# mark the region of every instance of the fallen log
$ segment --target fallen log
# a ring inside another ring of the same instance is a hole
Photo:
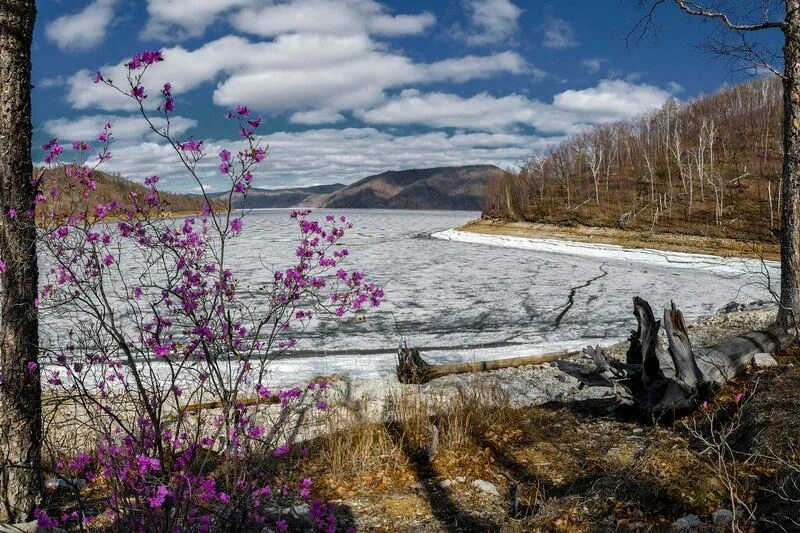
[[[695,408],[718,391],[724,384],[746,370],[751,364],[755,355],[761,352],[774,352],[787,346],[794,337],[792,331],[778,326],[733,337],[711,346],[696,349],[692,346],[682,313],[673,304],[664,311],[663,323],[667,341],[666,350],[661,344],[657,335],[662,323],[656,319],[649,304],[641,298],[634,297],[634,314],[637,319],[637,330],[631,335],[631,345],[625,363],[606,357],[600,347],[588,347],[583,350],[595,363],[601,384],[614,387],[619,403],[636,409],[646,416],[658,418],[678,416]]]
[[[447,375],[478,372],[540,364],[561,360],[578,354],[578,351],[561,351],[538,355],[463,363],[443,364],[437,365],[426,362],[417,350],[404,345],[399,348],[396,370],[397,377],[400,382],[406,384],[421,384]]]

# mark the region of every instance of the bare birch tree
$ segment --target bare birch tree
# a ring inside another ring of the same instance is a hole
[[[783,147],[784,157],[781,181],[781,294],[778,322],[785,325],[794,324],[800,316],[800,68],[800,0],[763,0],[757,3],[750,0],[731,1],[658,0],[649,2],[649,10],[630,34],[635,38],[643,36],[651,26],[656,8],[669,3],[689,15],[715,22],[736,39],[732,45],[724,40],[712,42],[709,47],[714,54],[727,56],[735,61],[744,61],[746,65],[768,70],[781,77],[783,82]],[[783,35],[782,54],[758,43],[756,39],[760,32],[774,31],[781,31]],[[779,61],[783,61],[783,68],[773,65]]]

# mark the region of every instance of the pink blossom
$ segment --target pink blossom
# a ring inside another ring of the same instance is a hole
[[[151,508],[161,508],[163,505],[169,493],[168,488],[164,485],[159,485],[156,490],[155,494],[152,496],[146,498]]]
[[[163,61],[163,56],[161,51],[147,50],[137,54],[125,65],[132,70],[137,70],[143,66],[146,66],[154,63]]]
[[[46,145],[42,145],[42,149],[47,152],[44,159],[46,163],[50,163],[54,162],[63,151],[63,147],[58,143],[57,139],[53,138]]]
[[[131,96],[138,100],[142,100],[147,97],[146,96],[145,91],[143,86],[140,85],[133,87],[130,92]]]
[[[155,347],[154,352],[156,356],[161,357],[166,357],[170,355],[172,349],[172,345],[167,343],[168,344],[160,344]]]
[[[187,152],[197,153],[201,151],[202,147],[203,141],[193,140],[190,139],[182,143],[178,143],[178,145],[182,151]]]
[[[37,508],[34,512],[34,516],[37,521],[37,525],[41,528],[45,530],[49,530],[53,529],[58,528],[60,524],[57,519],[50,517],[45,511]]]

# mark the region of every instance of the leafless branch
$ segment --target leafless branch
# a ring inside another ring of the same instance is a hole
[[[757,31],[769,29],[784,29],[786,23],[782,21],[773,21],[767,20],[761,23],[753,24],[736,24],[731,21],[728,15],[722,12],[711,10],[702,6],[695,2],[687,0],[674,0],[677,6],[685,12],[691,15],[720,20],[729,29],[742,32],[745,31]]]

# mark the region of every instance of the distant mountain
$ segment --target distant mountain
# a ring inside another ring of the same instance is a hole
[[[248,192],[246,203],[247,207],[256,208],[308,207],[318,207],[328,194],[341,190],[346,185],[338,184],[323,185],[300,188],[274,189],[275,190],[254,188]],[[223,200],[227,193],[223,193],[215,196]]]
[[[484,189],[489,181],[503,176],[506,172],[494,165],[475,165],[471,166],[445,167],[391,171],[367,177],[347,186],[339,184],[303,188],[270,190],[253,188],[248,195],[247,207],[298,207],[414,209],[467,210],[480,210],[483,206]]]

